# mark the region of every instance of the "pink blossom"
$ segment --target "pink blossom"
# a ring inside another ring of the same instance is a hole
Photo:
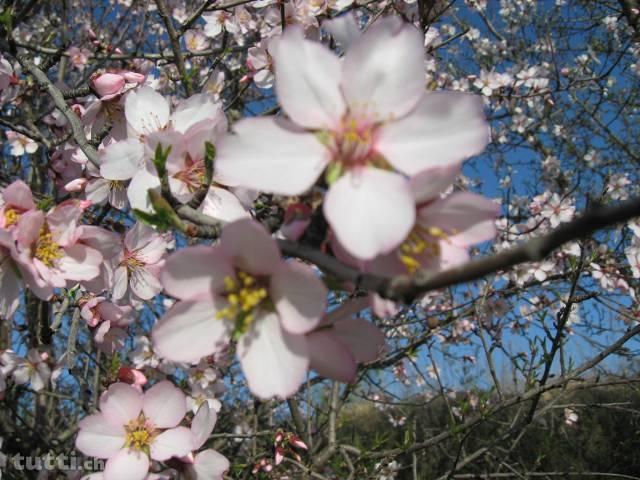
[[[141,480],[146,477],[152,460],[165,461],[173,457],[180,457],[190,454],[194,447],[195,439],[191,429],[179,425],[186,412],[186,400],[184,394],[169,381],[161,381],[143,393],[124,383],[114,383],[100,398],[100,411],[83,419],[79,424],[80,429],[76,438],[76,448],[86,455],[107,459],[104,474],[104,480]]]
[[[147,225],[138,222],[125,234],[123,249],[118,258],[114,273],[114,281],[112,293],[113,298],[117,300],[130,297],[145,300],[151,299],[163,289],[159,280],[160,270],[164,264],[164,258],[167,248],[167,244],[163,237]]]
[[[322,282],[309,267],[298,262],[287,262],[282,259],[276,243],[260,225],[250,220],[240,220],[226,226],[222,231],[220,243],[215,246],[196,246],[183,249],[170,256],[161,278],[167,293],[181,300],[166,313],[154,327],[152,334],[154,349],[158,355],[179,362],[196,362],[202,357],[221,351],[232,339],[237,340],[237,352],[250,389],[259,398],[286,397],[293,394],[306,377],[309,360],[309,347],[305,335],[319,324],[324,307],[327,291]]]
[[[322,45],[305,39],[302,29],[293,26],[269,46],[275,64],[276,88],[280,104],[289,118],[246,118],[235,124],[235,134],[224,138],[219,142],[216,169],[222,183],[286,195],[299,195],[312,187],[324,170],[329,187],[324,203],[324,213],[339,241],[350,254],[366,261],[389,252],[398,246],[414,226],[415,214],[413,198],[407,177],[438,166],[455,164],[482,150],[488,141],[488,130],[482,112],[482,102],[475,96],[450,92],[425,93],[422,38],[416,29],[393,16],[379,21],[352,43],[342,61]]]
[[[31,191],[28,185],[21,180],[17,180],[4,188],[0,194],[0,228],[9,229],[16,226],[22,214],[28,211],[36,208]]]
[[[87,63],[91,54],[89,50],[85,48],[79,48],[75,46],[69,48],[68,53],[71,60],[72,65],[81,71],[84,71],[85,66]]]
[[[38,144],[34,140],[19,133],[10,130],[6,132],[7,140],[9,140],[10,150],[11,155],[19,157],[25,154],[32,154],[36,152],[38,148]]]
[[[35,349],[30,349],[27,353],[27,358],[18,357],[12,350],[5,350],[0,357],[0,361],[3,365],[2,369],[6,375],[10,373],[13,377],[16,384],[21,385],[29,383],[34,391],[39,391],[45,388],[51,377],[51,370],[48,364],[48,354],[44,352],[39,352]]]
[[[147,193],[149,189],[158,189],[160,184],[152,159],[158,145],[172,146],[172,152],[167,164],[173,186],[180,186],[179,194],[189,193],[194,183],[201,184],[203,180],[204,168],[202,160],[205,153],[205,142],[214,142],[220,134],[226,130],[226,120],[220,104],[207,94],[197,94],[181,102],[177,109],[171,114],[169,103],[159,94],[149,87],[143,87],[127,94],[124,107],[128,134],[127,139],[112,143],[100,152],[100,173],[105,179],[119,181],[131,180],[127,192],[131,207],[151,212],[151,207]]]
[[[363,270],[385,276],[413,273],[420,269],[441,270],[458,266],[468,260],[468,248],[475,244],[492,239],[496,235],[495,219],[500,209],[496,203],[479,195],[468,192],[454,192],[444,197],[440,196],[442,191],[452,183],[459,171],[459,165],[436,168],[415,175],[409,182],[415,202],[416,221],[413,227],[398,248],[386,255],[381,255],[368,262],[360,261],[349,254],[335,238],[331,245],[338,258]]]
[[[84,228],[78,225],[83,206],[74,202],[61,204],[46,214],[38,210],[31,210],[21,215],[14,235],[16,240],[14,255],[14,260],[19,264],[28,285],[37,295],[44,295],[36,289],[46,289],[52,287],[61,288],[67,286],[67,282],[88,281],[98,276],[103,259],[99,251],[78,242]]]
[[[109,323],[109,326],[113,326],[124,327],[133,322],[132,311],[131,307],[125,306],[119,306],[107,300],[103,297],[90,297],[80,299],[81,311],[81,315],[89,327],[95,327],[102,323]]]
[[[272,88],[274,81],[272,58],[269,51],[270,39],[263,39],[260,43],[253,47],[249,48],[247,55],[247,66],[249,69],[254,82],[259,88],[266,89]]]
[[[186,48],[191,52],[199,52],[205,50],[209,45],[209,40],[203,32],[199,30],[191,30],[193,29],[185,31],[184,38]]]

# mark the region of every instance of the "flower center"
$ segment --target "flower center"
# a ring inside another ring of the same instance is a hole
[[[120,265],[125,266],[129,273],[145,265],[145,263],[134,255],[128,255],[121,261]]]
[[[8,208],[6,209],[5,210],[5,228],[17,224],[21,215],[18,211],[12,208]]]
[[[202,186],[205,181],[205,167],[204,160],[202,159],[194,161],[188,153],[185,160],[185,168],[174,175],[174,178],[185,183],[189,191],[193,193],[200,187]]]
[[[144,417],[143,414],[137,419],[129,421],[125,428],[126,435],[125,438],[125,446],[148,454],[150,446],[157,433],[152,423]]]
[[[235,321],[234,338],[246,332],[255,318],[255,313],[268,298],[268,294],[267,290],[257,278],[243,271],[237,271],[237,279],[228,276],[224,279],[225,285],[225,296],[228,302],[228,306],[220,310],[216,314],[216,319],[225,319]]]
[[[123,181],[117,180],[110,180],[108,183],[109,189],[112,190],[122,191],[126,189],[125,183]]]
[[[377,152],[374,147],[376,136],[377,124],[372,121],[346,114],[341,121],[340,126],[334,131],[321,131],[317,133],[317,137],[331,152],[332,160],[328,167],[325,175],[327,183],[330,185],[338,179],[347,169],[369,165],[386,170],[393,170],[384,157]]]
[[[401,245],[399,255],[401,261],[407,269],[410,274],[415,273],[421,266],[424,263],[425,257],[434,258],[439,256],[441,252],[439,241],[449,239],[448,234],[438,227],[427,227],[416,225],[407,238]]]
[[[52,267],[55,261],[63,257],[64,253],[61,247],[53,241],[52,235],[45,226],[40,231],[36,246],[34,257],[41,261],[46,267]]]

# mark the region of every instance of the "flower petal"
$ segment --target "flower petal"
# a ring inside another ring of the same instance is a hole
[[[408,183],[401,175],[374,168],[364,168],[354,171],[349,171],[331,186],[325,198],[324,213],[338,240],[348,253],[362,260],[370,260],[380,254],[387,253],[398,246],[406,237],[414,225],[415,215],[415,207],[413,197]]]
[[[182,249],[169,256],[167,260],[161,275],[161,282],[168,294],[183,300],[204,300],[223,290],[225,277],[233,277],[235,272],[226,253],[218,246],[212,246],[199,245]]]
[[[143,480],[147,476],[150,464],[148,456],[144,453],[127,448],[121,450],[107,461],[104,472],[104,480]]]
[[[404,118],[387,124],[380,128],[376,144],[377,150],[398,170],[408,175],[414,175],[426,169],[458,163],[470,156],[480,153],[489,142],[489,128],[483,113],[481,98],[471,94],[455,92],[435,92],[426,94],[416,109]]]
[[[250,219],[242,219],[227,225],[223,228],[220,238],[222,247],[235,266],[252,274],[261,275],[270,275],[280,267],[282,260],[279,250],[275,241],[262,225]]]
[[[102,394],[100,398],[100,410],[106,419],[115,425],[123,425],[127,423],[131,420],[137,418],[142,408],[142,396],[140,392],[129,385],[124,383],[115,383],[109,387],[107,391]]]
[[[153,208],[149,199],[148,192],[149,189],[160,190],[160,181],[156,174],[151,172],[150,165],[146,165],[146,166],[138,168],[127,189],[127,194],[131,207],[137,209],[150,213],[153,213]]]
[[[424,51],[421,35],[415,27],[403,22],[397,17],[387,17],[377,21],[361,36],[353,41],[344,57],[342,89],[352,112],[376,116],[376,120],[388,120],[404,116],[418,104],[425,90]]]
[[[217,416],[216,411],[209,407],[208,402],[204,401],[198,410],[192,421],[191,429],[193,436],[193,449],[196,450],[200,448],[206,441],[212,432],[217,420]]]
[[[190,429],[183,427],[177,427],[165,431],[156,437],[150,447],[150,455],[154,460],[163,461],[167,460],[172,457],[181,457],[190,453],[193,449],[193,435]]]
[[[238,355],[250,390],[253,394],[262,399],[266,399],[276,396],[283,398],[293,395],[305,380],[309,362],[307,341],[304,336],[291,334],[281,328],[277,313],[269,313],[256,319],[253,328],[239,339],[237,349]]]
[[[489,199],[479,195],[468,192],[456,192],[423,208],[418,211],[418,222],[427,227],[438,227],[442,229],[449,235],[448,239],[455,245],[466,247],[494,238],[496,233],[495,220],[500,211],[499,205]]]
[[[139,266],[132,270],[130,278],[130,286],[133,293],[141,299],[145,300],[149,300],[162,291],[162,286],[159,279],[151,268],[146,268],[143,266]]]
[[[94,414],[86,417],[79,422],[79,431],[75,443],[76,448],[84,454],[88,456],[99,458],[108,458],[112,456],[124,446],[126,433],[123,426],[111,423],[103,414]]]
[[[422,171],[418,174],[411,177],[409,182],[413,193],[416,204],[424,203],[435,199],[451,185],[461,170],[461,164],[454,164],[446,167],[437,167]]]
[[[354,381],[357,373],[357,364],[352,354],[347,347],[340,342],[332,333],[332,329],[322,329],[316,332],[313,332],[307,335],[310,355],[310,368],[314,370],[323,377],[329,378],[346,383],[350,383]]]
[[[169,381],[165,380],[156,384],[144,393],[142,409],[146,417],[152,421],[155,427],[162,428],[173,428],[182,420],[187,410],[186,397],[184,393]]]
[[[269,48],[274,59],[275,85],[279,103],[290,118],[299,125],[313,129],[322,129],[337,127],[346,108],[339,84],[341,73],[339,58],[320,43],[306,40],[302,27],[291,25],[278,41],[272,41]]]
[[[355,318],[337,322],[334,326],[334,335],[345,345],[350,349],[357,362],[368,362],[376,360],[385,344],[385,337],[383,332],[376,326],[367,320],[360,318]]]
[[[201,210],[204,214],[222,222],[232,222],[244,218],[250,218],[250,216],[238,198],[231,192],[223,188],[211,186],[202,204]]]
[[[98,276],[100,272],[100,267],[103,261],[102,255],[95,249],[79,244],[75,244],[64,249],[65,256],[60,259],[57,265],[58,268],[66,279],[76,281],[91,280]]]
[[[144,147],[137,138],[131,138],[126,140],[122,140],[111,144],[99,152],[100,160],[100,173],[105,179],[114,180],[126,180],[132,178],[140,168],[144,160]]]
[[[223,474],[229,469],[230,465],[228,459],[216,451],[211,449],[206,449],[196,455],[192,466],[188,467],[194,473],[193,478],[211,480],[223,480]]]
[[[212,301],[183,301],[175,304],[153,327],[152,336],[154,351],[160,356],[176,362],[189,362],[194,363],[204,356],[210,355],[221,349],[228,343],[230,335],[230,327],[228,322],[215,319],[216,308]]]
[[[235,134],[225,136],[217,145],[216,170],[215,178],[218,183],[229,186],[242,186],[247,188],[285,195],[296,195],[304,193],[313,185],[328,163],[329,152],[314,135],[301,130],[282,119],[252,117],[243,119],[234,125]]]
[[[284,329],[293,334],[303,334],[309,332],[319,324],[326,305],[327,289],[321,279],[308,266],[296,261],[290,261],[281,267],[271,278],[270,288],[271,298],[279,315]]]
[[[158,93],[150,87],[142,87],[128,93],[125,100],[125,115],[129,126],[139,135],[144,134],[148,134],[163,128],[168,124],[170,113],[169,103]]]

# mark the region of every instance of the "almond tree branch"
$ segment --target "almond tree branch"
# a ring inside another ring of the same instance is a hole
[[[82,151],[95,166],[99,168],[99,163],[97,150],[91,145],[87,139],[82,125],[79,118],[67,104],[63,94],[59,88],[55,86],[45,73],[29,59],[24,56],[19,55],[16,58],[26,72],[33,76],[41,88],[47,91],[47,92],[54,102],[55,106],[62,112],[71,127],[74,139]]]
[[[596,231],[628,220],[640,216],[640,198],[635,198],[615,205],[595,206],[586,211],[582,216],[560,226],[546,235],[532,239],[516,247],[472,261],[458,267],[440,272],[419,271],[412,277],[402,275],[390,278],[364,273],[342,263],[334,257],[325,254],[313,248],[301,245],[285,240],[280,240],[279,245],[284,254],[310,261],[327,273],[345,281],[352,283],[358,288],[379,293],[382,297],[401,302],[410,303],[421,294],[449,286],[479,279],[488,274],[505,270],[521,263],[540,261],[557,248],[568,242],[585,237]]]

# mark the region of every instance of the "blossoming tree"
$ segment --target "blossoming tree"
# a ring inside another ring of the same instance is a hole
[[[178,0],[4,1],[0,5],[0,124],[3,146],[0,186],[0,474],[13,478],[81,478],[106,480],[272,478],[366,479],[471,478],[480,472],[495,478],[551,475],[543,460],[530,461],[514,452],[542,423],[558,419],[567,433],[579,427],[582,413],[566,401],[576,390],[635,385],[632,354],[638,333],[637,280],[640,276],[640,194],[638,187],[640,8],[637,1],[429,0],[334,1],[294,0],[184,1]],[[15,455],[39,459],[73,455],[95,463],[20,466]],[[357,409],[373,407],[387,425],[364,437]],[[437,412],[438,420],[428,423],[418,410]],[[576,474],[598,475],[590,463]]]

